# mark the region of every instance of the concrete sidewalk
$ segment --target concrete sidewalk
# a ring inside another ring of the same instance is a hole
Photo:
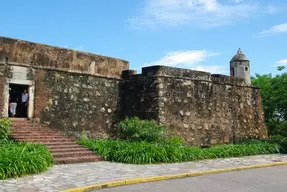
[[[90,185],[104,182],[135,178],[149,177],[183,173],[190,172],[197,172],[211,170],[215,170],[227,168],[233,168],[243,166],[257,165],[278,162],[287,162],[287,155],[264,155],[262,156],[256,156],[237,158],[221,159],[207,160],[195,162],[178,163],[170,164],[146,165],[135,165],[106,162],[99,162],[78,164],[62,165],[57,165],[50,169],[48,172],[32,176],[23,177],[23,178],[1,181],[0,182],[0,191],[9,192],[17,191],[18,192],[37,192],[42,191],[51,192],[55,192],[67,189]]]

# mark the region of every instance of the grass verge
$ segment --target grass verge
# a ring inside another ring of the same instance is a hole
[[[158,143],[151,143],[143,141],[139,142],[116,140],[104,139],[98,140],[94,140],[82,139],[79,143],[97,152],[102,156],[108,161],[125,163],[134,164],[146,164],[167,163],[171,163],[193,161],[208,159],[236,157],[269,154],[279,153],[279,146],[275,143],[260,142],[256,143],[237,144],[219,145],[214,147],[203,149],[199,147],[191,147],[182,145],[178,145]]]
[[[11,142],[11,143],[0,146],[0,179],[4,180],[5,179],[17,177],[25,175],[39,173],[47,170],[51,166],[53,165],[53,160],[52,156],[48,150],[45,146],[39,144],[19,143]]]
[[[38,144],[22,143],[18,143],[13,141],[9,139],[9,135],[11,128],[11,124],[10,120],[4,119],[0,119],[0,179],[3,180],[11,178],[18,177],[25,175],[33,174],[42,172],[47,170],[51,166],[53,165],[53,158],[51,154],[48,150],[46,146]]]

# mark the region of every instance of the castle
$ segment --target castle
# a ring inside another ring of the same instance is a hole
[[[4,37],[0,37],[0,111],[1,117],[9,117],[9,90],[14,88],[21,97],[23,89],[28,90],[29,96],[27,117],[58,129],[65,134],[79,136],[84,130],[92,137],[98,138],[109,137],[117,131],[117,122],[127,116],[137,116],[143,119],[153,119],[165,125],[168,134],[180,136],[190,143],[196,145],[208,145],[234,142],[249,137],[263,138],[267,137],[267,133],[259,87],[251,86],[250,79],[250,66],[248,58],[244,55],[240,49],[230,62],[230,76],[227,76],[192,70],[159,66],[144,67],[141,74],[137,74],[135,70],[130,70],[128,61],[56,47],[19,40]]]

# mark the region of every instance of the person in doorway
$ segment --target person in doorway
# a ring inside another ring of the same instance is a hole
[[[29,95],[28,96],[27,90],[24,90],[23,94],[22,95],[22,100],[21,107],[22,111],[21,109],[22,112],[22,115],[25,117],[27,117],[28,101]]]
[[[18,100],[15,90],[12,90],[10,97],[10,112],[12,117],[15,117],[16,113],[17,104]]]

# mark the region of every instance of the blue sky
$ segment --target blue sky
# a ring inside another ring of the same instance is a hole
[[[51,0],[47,1],[31,0],[22,1],[11,0],[1,2],[0,19],[1,17],[0,36],[4,36],[79,50],[129,60],[131,69],[139,69],[143,66],[159,64],[207,71],[213,73],[228,74],[230,60],[240,47],[245,55],[250,59],[252,74],[276,72],[276,65],[287,65],[287,0],[281,0],[160,0],[84,0],[80,1],[70,0]]]

